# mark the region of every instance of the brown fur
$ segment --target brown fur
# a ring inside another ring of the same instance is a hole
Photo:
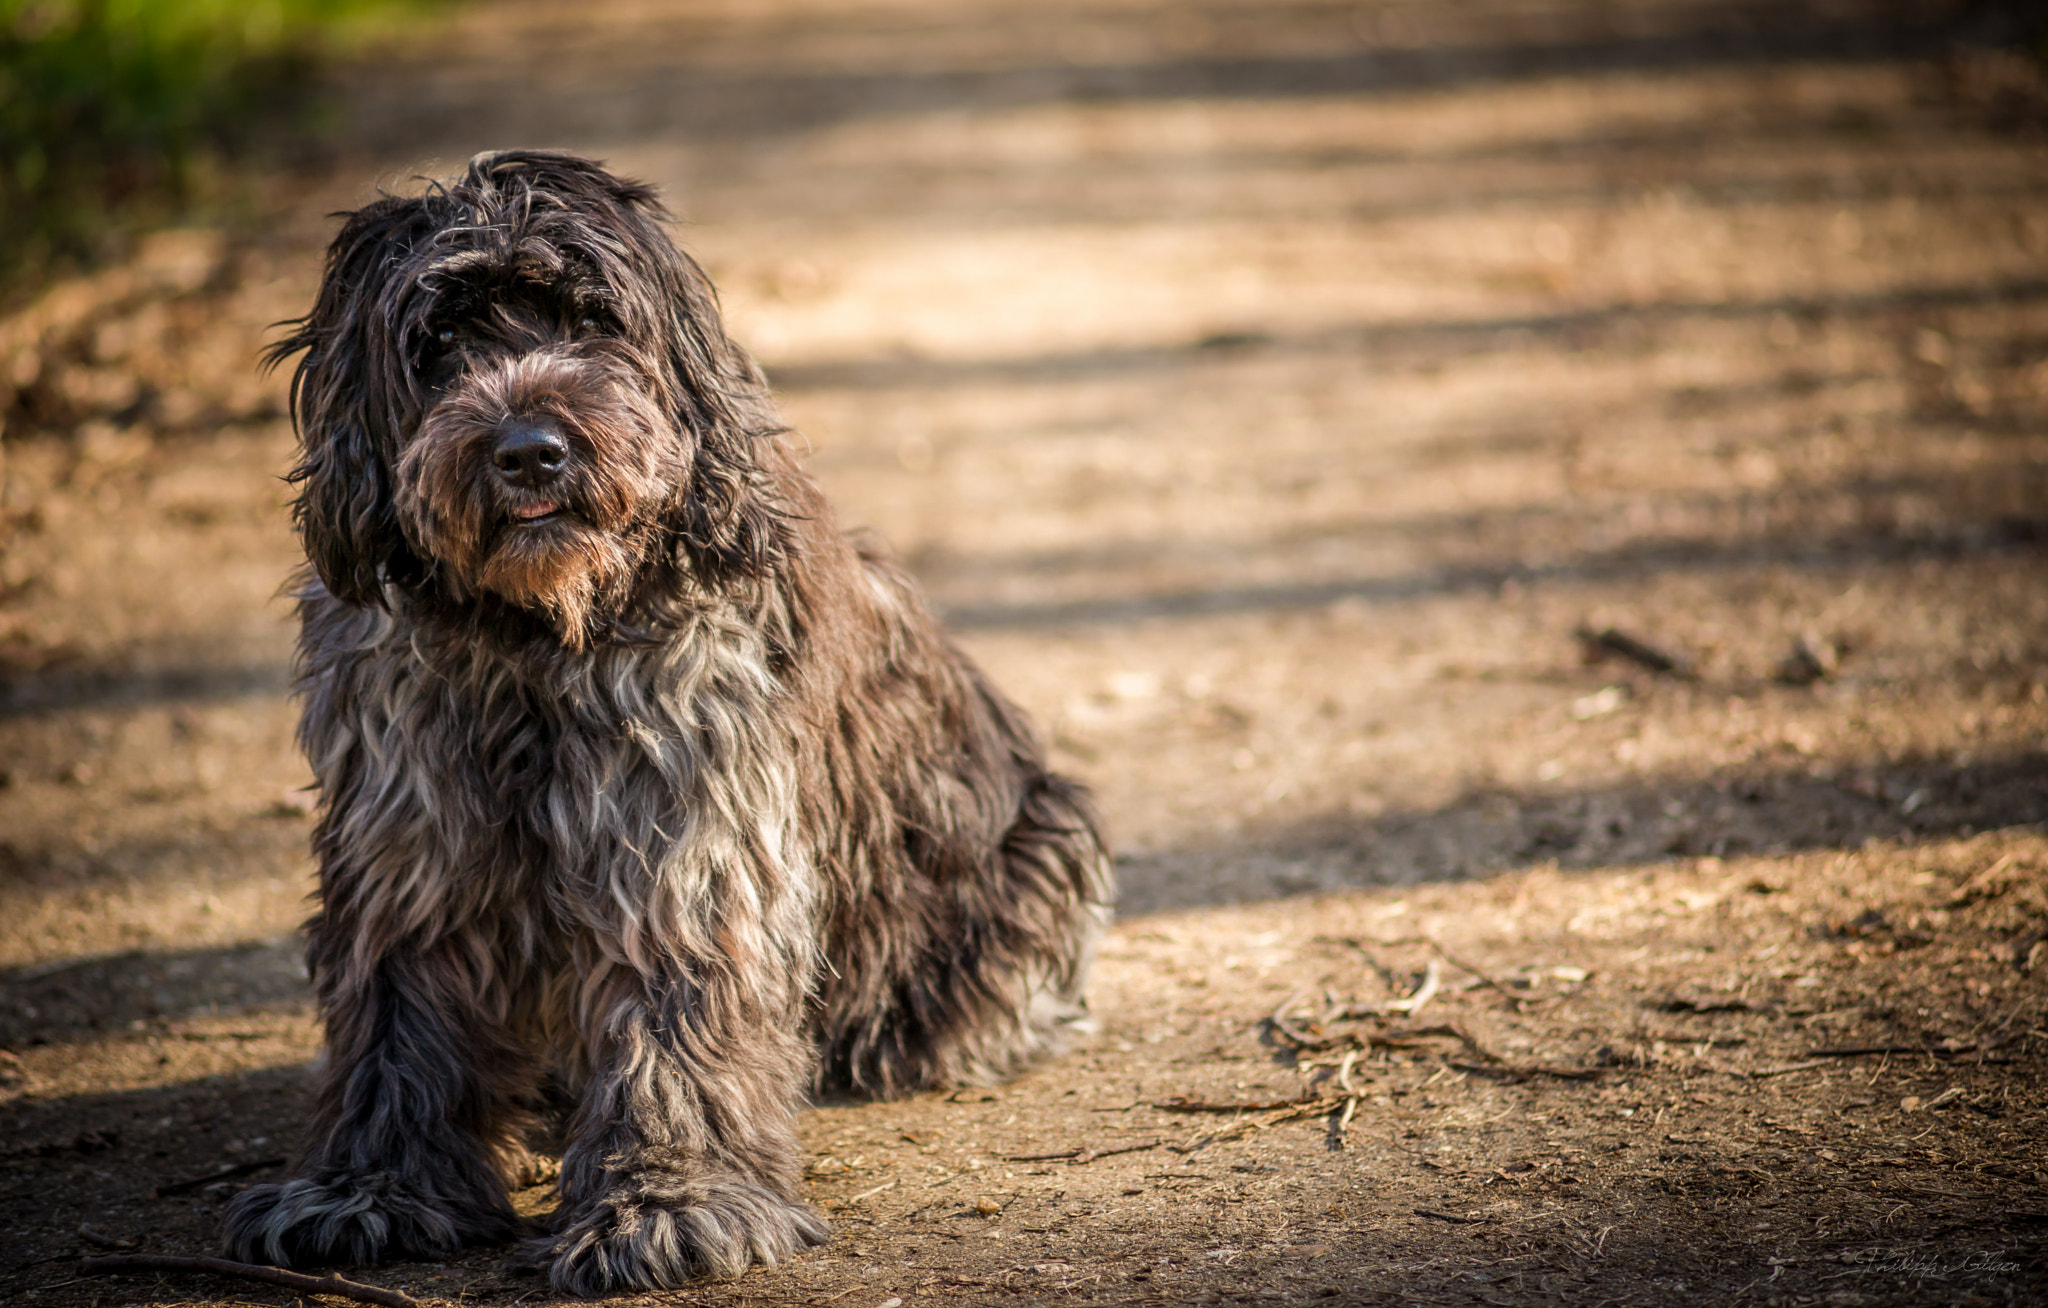
[[[320,783],[320,911],[309,926],[309,958],[330,1047],[305,1154],[289,1180],[248,1190],[229,1213],[227,1247],[239,1256],[302,1264],[433,1254],[516,1233],[507,1197],[551,1098],[569,1103],[556,1222],[536,1250],[560,1289],[588,1294],[741,1272],[825,1239],[826,1227],[801,1201],[793,1115],[809,1088],[882,1095],[1001,1077],[1054,1048],[1080,1012],[1087,961],[1110,902],[1107,859],[1085,795],[1048,770],[1027,722],[941,634],[912,583],[868,545],[842,537],[776,421],[758,370],[724,334],[708,282],[669,241],[652,193],[573,156],[514,151],[477,157],[460,179],[353,213],[334,244],[317,305],[277,355],[305,351],[293,384],[302,442],[297,516],[313,571],[300,592],[302,741]],[[543,429],[560,466],[510,463],[516,432]]]

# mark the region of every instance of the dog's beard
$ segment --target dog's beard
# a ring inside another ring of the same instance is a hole
[[[417,546],[434,561],[457,599],[487,592],[544,616],[566,645],[582,647],[601,620],[627,603],[643,564],[662,537],[659,522],[681,492],[685,448],[659,403],[640,382],[648,374],[635,362],[584,347],[562,347],[474,365],[426,415],[397,465],[402,522]],[[559,476],[542,489],[508,486],[491,465],[492,446],[502,425],[512,418],[549,419],[568,443],[569,455]]]

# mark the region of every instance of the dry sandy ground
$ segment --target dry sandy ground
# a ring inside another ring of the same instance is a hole
[[[512,142],[578,147],[663,184],[848,520],[880,527],[930,587],[969,647],[1047,726],[1061,764],[1096,786],[1117,835],[1125,903],[1093,990],[1103,1030],[1077,1052],[1006,1087],[807,1112],[811,1191],[839,1238],[790,1266],[635,1302],[737,1304],[1337,1302],[1491,1304],[2048,1302],[2048,586],[2048,99],[2000,10],[1933,3],[1367,3],[913,0],[548,4],[478,4],[340,80],[341,147],[323,175],[279,178],[261,235],[173,232],[0,323],[0,1299],[21,1303],[292,1302],[290,1292],[208,1276],[83,1278],[81,1224],[155,1252],[206,1252],[226,1200],[289,1153],[317,1040],[290,938],[307,884],[305,771],[292,750],[286,612],[272,597],[292,565],[279,382],[252,368],[267,325],[307,303],[329,212],[419,168]],[[485,1249],[452,1263],[355,1269],[357,1278],[465,1304],[549,1303],[544,1285]],[[1581,639],[1613,627],[1682,661],[1664,673]]]

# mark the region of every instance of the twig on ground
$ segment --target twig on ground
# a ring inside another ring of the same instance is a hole
[[[1194,1100],[1183,1097],[1154,1102],[1151,1106],[1160,1111],[1182,1113],[1235,1113],[1268,1111],[1294,1108],[1332,1101],[1332,1096],[1311,1094],[1290,1100],[1245,1102],[1241,1101],[1216,1101]]]
[[[1469,1217],[1420,1208],[1416,1208],[1412,1212],[1421,1217],[1457,1224],[1477,1224],[1497,1220],[1489,1216]]]
[[[1612,626],[1595,631],[1588,625],[1580,625],[1574,632],[1591,660],[1599,660],[1611,655],[1621,657],[1651,672],[1691,680],[1696,676],[1688,661]]]
[[[275,1167],[284,1166],[287,1160],[282,1157],[272,1157],[228,1166],[211,1174],[187,1179],[158,1186],[151,1191],[151,1198],[161,1198],[193,1190],[221,1180],[230,1179]]]
[[[1675,995],[1651,1005],[1658,1011],[1677,1014],[1759,1013],[1774,1012],[1778,1006],[1770,1003],[1758,1003],[1739,998],[1725,1001],[1705,1001],[1684,996]]]
[[[1269,1016],[1268,1021],[1274,1030],[1299,1047],[1307,1049],[1324,1049],[1334,1047],[1344,1042],[1345,1037],[1332,1038],[1313,1036],[1298,1029],[1289,1022],[1286,1015],[1309,991],[1309,987],[1302,987],[1288,996]]]
[[[1475,977],[1483,984],[1507,998],[1519,1011],[1546,1002],[1555,996],[1524,995],[1516,993],[1488,973],[1450,953],[1441,943],[1432,938],[1426,938],[1426,943],[1448,962]]]
[[[1332,1097],[1320,1097],[1276,1110],[1258,1117],[1241,1119],[1214,1133],[1193,1139],[1180,1146],[1168,1145],[1175,1152],[1185,1154],[1196,1152],[1212,1144],[1234,1140],[1278,1124],[1330,1111],[1338,1106],[1341,1101]]]
[[[134,1249],[138,1242],[133,1239],[119,1239],[98,1230],[82,1222],[78,1227],[76,1233],[82,1240],[99,1248],[113,1250]]]
[[[2008,853],[1971,877],[1953,892],[1950,899],[1950,907],[1961,907],[1988,891],[2000,873],[2015,861],[2016,855]]]
[[[1949,1058],[1976,1051],[1979,1045],[1972,1042],[1948,1047],[1916,1045],[1856,1046],[1823,1048],[1810,1050],[1809,1057],[1819,1059],[1887,1055],[1922,1054],[1938,1058]]]
[[[1485,1046],[1463,1028],[1453,1024],[1444,1023],[1428,1027],[1414,1028],[1401,1032],[1389,1033],[1388,1039],[1401,1038],[1410,1040],[1434,1036],[1447,1036],[1459,1040],[1477,1057],[1490,1064],[1506,1064],[1508,1060]]]
[[[1425,1038],[1445,1036],[1458,1039],[1478,1057],[1493,1063],[1505,1064],[1507,1060],[1488,1049],[1460,1027],[1448,1023],[1394,1030],[1377,1034],[1346,1032],[1326,1037],[1317,1037],[1301,1032],[1277,1014],[1266,1020],[1274,1030],[1305,1052],[1322,1052],[1335,1049],[1416,1049]]]
[[[1342,1152],[1347,1148],[1347,1131],[1360,1102],[1359,1096],[1351,1095],[1342,1100],[1342,1108],[1334,1117],[1330,1131],[1330,1151]]]
[[[274,1266],[241,1263],[219,1258],[144,1254],[114,1254],[84,1258],[81,1270],[88,1276],[138,1271],[182,1271],[205,1272],[271,1283],[311,1294],[321,1294],[394,1308],[422,1308],[422,1301],[402,1291],[361,1284],[333,1274],[319,1277],[293,1272]]]
[[[1079,1149],[1050,1154],[1005,1156],[1004,1161],[1020,1162],[1043,1161],[1070,1161],[1078,1166],[1103,1158],[1158,1148],[1164,1142],[1156,1139],[1147,1142],[1108,1149]]]
[[[1371,943],[1386,947],[1420,944],[1428,946],[1447,962],[1469,974],[1513,1003],[1519,1011],[1545,1003],[1558,997],[1551,995],[1526,995],[1518,993],[1481,968],[1450,952],[1440,941],[1428,936],[1410,936],[1390,940],[1369,942],[1357,937],[1314,937],[1319,941],[1342,944],[1354,949],[1375,967],[1379,966],[1364,945]],[[1348,1010],[1348,1015],[1367,1015],[1359,1010],[1368,1007],[1354,1004]]]
[[[842,1201],[841,1207],[854,1204],[897,1186],[899,1178],[893,1178],[887,1181]]]
[[[1441,979],[1441,971],[1437,960],[1431,959],[1426,965],[1424,976],[1416,990],[1408,998],[1389,1001],[1382,1006],[1387,1010],[1412,1015],[1421,1009],[1437,992]]]
[[[1351,1069],[1357,1057],[1357,1050],[1346,1052],[1336,1071],[1335,1080],[1342,1096],[1339,1109],[1333,1116],[1329,1131],[1329,1149],[1334,1152],[1342,1152],[1347,1146],[1347,1131],[1360,1103],[1360,1093],[1351,1081]]]
[[[1577,1082],[1597,1080],[1604,1075],[1603,1068],[1567,1068],[1536,1064],[1525,1065],[1504,1063],[1478,1064],[1448,1060],[1447,1065],[1452,1069],[1483,1076],[1506,1083],[1516,1083],[1540,1077]]]
[[[1405,1033],[1413,1036],[1444,1035],[1455,1037],[1484,1062],[1484,1066],[1446,1059],[1446,1066],[1454,1070],[1483,1075],[1495,1079],[1511,1082],[1543,1077],[1572,1081],[1592,1081],[1604,1076],[1604,1070],[1596,1068],[1567,1068],[1544,1064],[1526,1064],[1514,1062],[1491,1050],[1462,1028],[1451,1024],[1442,1024]]]
[[[1735,1071],[1735,1075],[1752,1079],[1765,1079],[1806,1070],[1810,1070],[1829,1065],[1827,1058],[1816,1058],[1811,1060],[1768,1068],[1745,1071]]]
[[[1596,1080],[1605,1074],[1601,1069],[1515,1063],[1494,1052],[1460,1026],[1446,1023],[1374,1033],[1351,1031],[1328,1035],[1306,1033],[1289,1021],[1286,1014],[1308,993],[1305,987],[1289,997],[1267,1018],[1268,1027],[1306,1054],[1339,1049],[1351,1050],[1342,1065],[1342,1094],[1322,1097],[1332,1111],[1339,1111],[1359,1093],[1349,1086],[1348,1075],[1355,1051],[1374,1048],[1413,1049],[1422,1039],[1441,1036],[1457,1039],[1487,1066],[1446,1060],[1446,1069],[1480,1074],[1511,1083],[1538,1077],[1580,1082]],[[1282,1110],[1315,1102],[1309,1099],[1263,1103],[1209,1103],[1181,1098],[1152,1104],[1163,1111],[1218,1112]],[[1430,1000],[1441,985],[1441,968],[1432,959],[1414,993],[1404,1000],[1390,1001],[1384,1008],[1412,1013]]]

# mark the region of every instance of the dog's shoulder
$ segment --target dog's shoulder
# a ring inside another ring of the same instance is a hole
[[[334,595],[310,567],[299,569],[286,589],[295,603],[300,625],[299,656],[301,666],[327,666],[368,656],[398,640],[400,622],[390,609],[348,601]]]

